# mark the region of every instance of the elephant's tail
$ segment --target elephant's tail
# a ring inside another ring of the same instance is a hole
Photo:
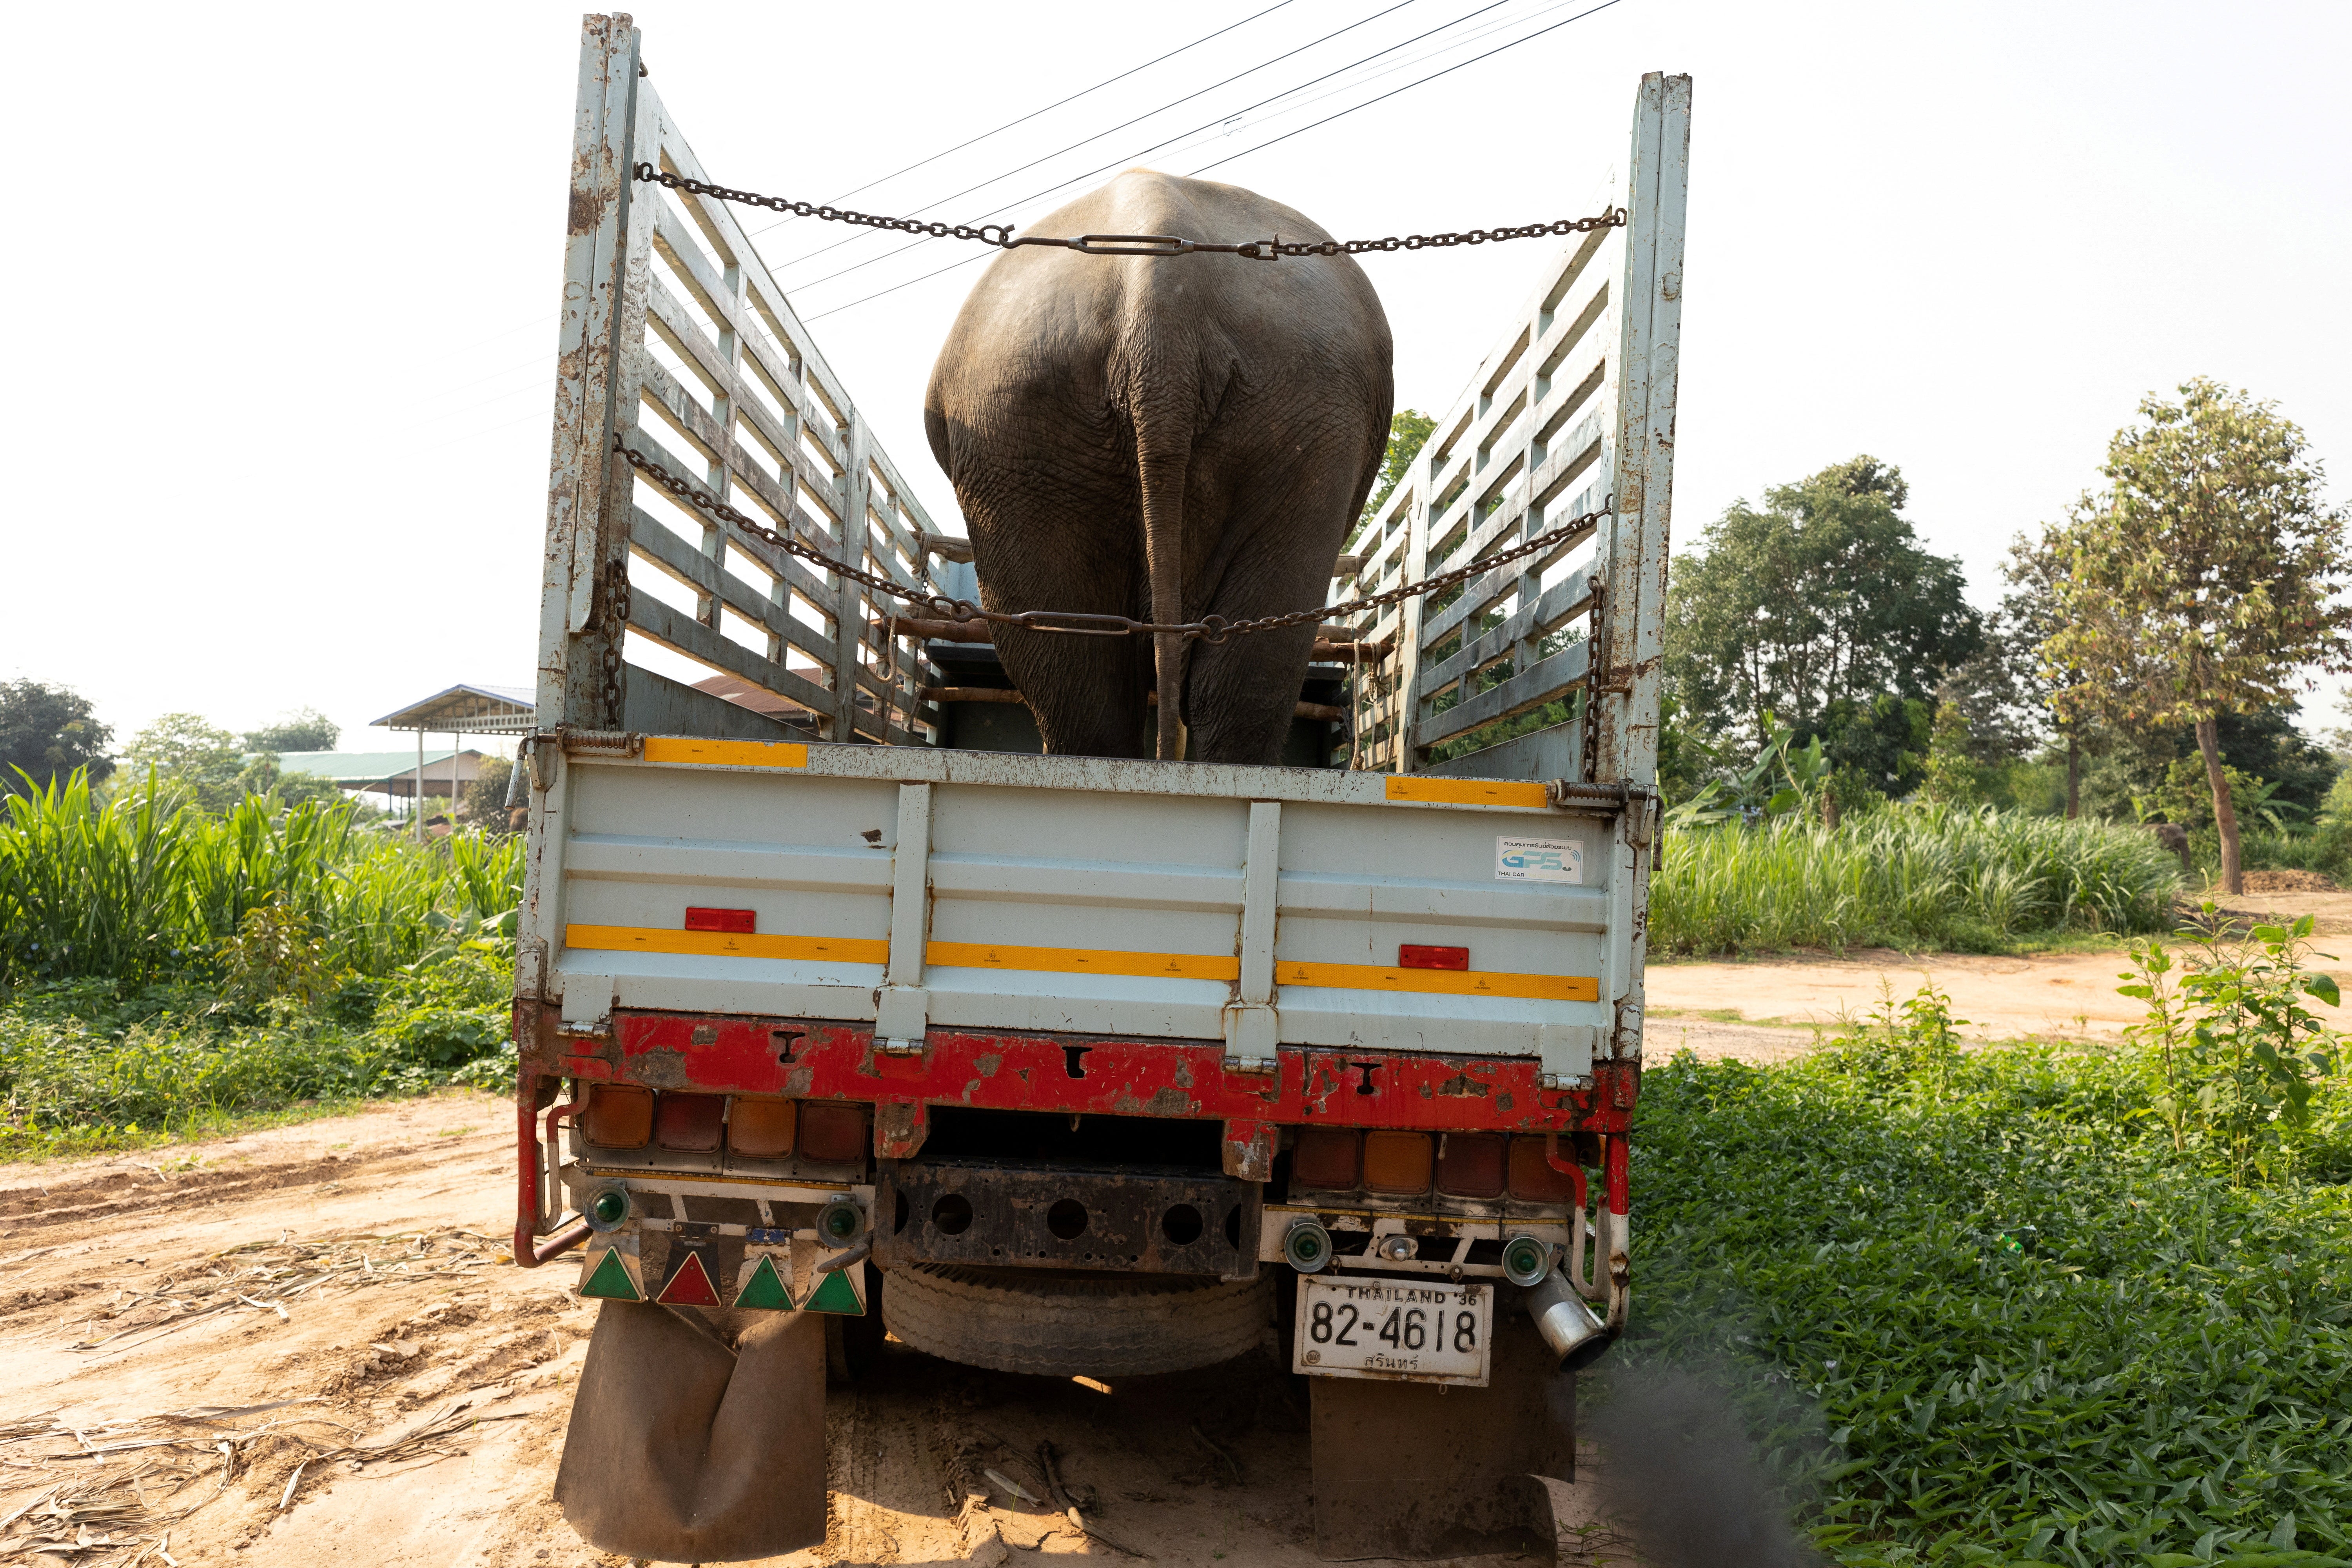
[[[1154,400],[1137,402],[1135,416],[1139,479],[1152,622],[1166,626],[1182,622],[1183,513],[1192,444],[1191,426],[1162,405],[1157,418],[1149,412]],[[1155,637],[1155,668],[1159,707],[1158,755],[1161,760],[1180,760],[1183,750],[1180,706],[1184,638],[1164,632]]]

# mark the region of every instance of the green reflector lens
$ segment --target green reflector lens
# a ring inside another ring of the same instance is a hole
[[[592,1214],[595,1220],[607,1226],[618,1225],[627,1216],[628,1204],[625,1194],[616,1190],[608,1190],[596,1195],[592,1204]]]
[[[1524,1287],[1537,1285],[1550,1272],[1551,1250],[1549,1245],[1538,1237],[1521,1235],[1508,1242],[1503,1250],[1502,1262],[1506,1277],[1514,1283]]]
[[[856,1205],[845,1200],[837,1199],[825,1205],[818,1217],[818,1226],[822,1234],[835,1243],[845,1243],[859,1235],[864,1227],[863,1213]]]

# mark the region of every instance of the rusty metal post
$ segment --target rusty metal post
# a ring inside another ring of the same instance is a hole
[[[542,595],[538,701],[540,724],[605,731],[623,725],[620,653],[625,631],[617,609],[624,599],[634,473],[613,452],[614,434],[636,424],[654,201],[638,199],[630,170],[641,142],[648,143],[638,89],[640,36],[625,15],[585,18],[572,153]]]

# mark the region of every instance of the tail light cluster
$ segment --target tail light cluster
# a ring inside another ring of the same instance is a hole
[[[1291,1175],[1294,1187],[1329,1192],[1364,1192],[1381,1196],[1416,1196],[1434,1191],[1445,1196],[1477,1199],[1509,1197],[1523,1202],[1558,1204],[1571,1201],[1573,1179],[1549,1166],[1544,1137],[1474,1132],[1430,1133],[1319,1128],[1301,1131],[1292,1152]]]
[[[679,1152],[714,1152],[722,1149],[747,1158],[781,1159],[795,1155],[815,1163],[836,1163],[862,1161],[866,1148],[866,1107],[862,1103],[830,1101],[811,1102],[703,1093],[661,1092],[632,1085],[590,1085],[587,1107],[581,1118],[583,1138],[592,1148],[618,1151],[640,1150],[651,1146]]]

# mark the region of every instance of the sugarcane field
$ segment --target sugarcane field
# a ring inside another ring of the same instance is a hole
[[[2352,435],[2347,13],[2325,5],[1888,11],[1836,0],[1255,0],[1181,16],[1070,4],[562,11],[534,1],[474,13],[39,8],[18,18],[43,197],[4,253],[22,317],[16,558],[0,658],[0,1561],[100,1568],[1145,1563],[1741,1568],[2352,1568],[2352,503],[2326,462]]]

